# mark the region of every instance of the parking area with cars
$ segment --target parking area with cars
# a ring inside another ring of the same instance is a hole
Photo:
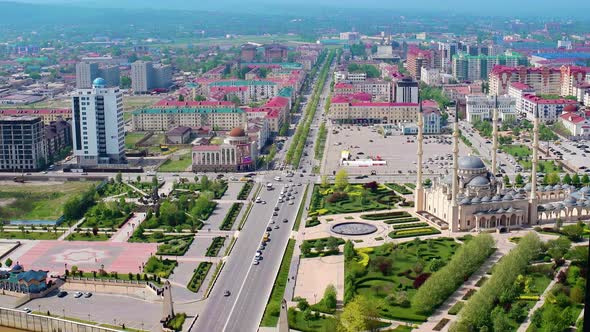
[[[372,175],[411,174],[415,172],[417,159],[417,145],[416,136],[409,136],[394,135],[383,137],[375,126],[345,125],[331,125],[329,130],[326,155],[325,173],[332,174],[343,168],[353,175]],[[425,174],[444,174],[446,169],[452,167],[452,163],[445,157],[452,152],[452,137],[448,135],[425,135],[424,144]],[[349,151],[351,160],[370,159],[386,161],[386,165],[368,167],[342,166],[340,162],[343,151]],[[467,154],[471,151],[460,141],[460,155]]]
[[[544,142],[540,145],[542,149],[549,152],[550,156],[560,159],[568,166],[579,173],[586,173],[590,174],[590,171],[588,163],[590,156],[590,144],[585,141],[576,142],[567,140],[560,140],[556,142]]]

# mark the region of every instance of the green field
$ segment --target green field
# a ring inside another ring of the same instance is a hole
[[[159,167],[158,171],[163,172],[183,172],[187,170],[191,166],[192,162],[192,157],[190,152],[185,153],[179,156],[179,160],[172,160],[172,157],[165,162]]]
[[[133,149],[135,148],[135,144],[144,137],[145,137],[145,134],[140,132],[127,132],[125,136],[125,147],[128,149]]]
[[[532,155],[532,150],[528,147],[524,145],[505,145],[499,148],[501,149],[501,150],[515,157],[527,157]]]
[[[65,202],[69,199],[84,192],[90,187],[97,184],[94,182],[68,182],[64,183],[53,183],[35,184],[31,183],[19,184],[7,184],[0,186],[0,219],[45,220],[55,220],[61,216],[63,211],[62,208]]]

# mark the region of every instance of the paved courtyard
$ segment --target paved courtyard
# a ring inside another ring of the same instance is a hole
[[[18,250],[11,257],[13,261],[17,261],[27,268],[47,270],[51,272],[63,273],[64,269],[76,265],[79,269],[88,271],[97,270],[103,265],[106,271],[116,271],[120,273],[139,272],[139,267],[148,260],[151,255],[157,251],[157,243],[135,243],[93,242],[77,241],[73,242],[65,241],[38,241],[37,243],[23,250]]]
[[[330,174],[342,168],[346,169],[350,174],[369,174],[374,170],[379,174],[405,174],[415,171],[417,159],[417,142],[415,136],[393,136],[384,137],[378,132],[376,127],[348,126],[332,125],[329,130],[323,174]],[[452,160],[435,160],[436,157],[443,157],[452,152],[452,144],[438,142],[452,142],[451,135],[438,135],[436,136],[426,136],[424,143],[424,154],[425,176],[432,174],[441,174],[452,167]],[[343,150],[349,151],[352,159],[380,158],[388,164],[382,166],[363,167],[349,166],[340,166],[339,161]],[[460,141],[460,155],[466,155],[471,151]],[[338,130],[337,134],[333,134],[333,129]]]
[[[297,283],[295,287],[295,297],[302,297],[307,299],[309,303],[313,304],[321,299],[327,286],[331,284],[335,286],[337,291],[337,299],[342,301],[344,292],[344,255],[336,255],[332,256],[301,259],[297,279]]]

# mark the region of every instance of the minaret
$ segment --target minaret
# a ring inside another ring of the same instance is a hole
[[[498,172],[497,167],[497,161],[498,139],[498,98],[496,94],[495,99],[495,103],[493,111],[493,140],[492,163],[492,173],[495,177]]]
[[[415,192],[416,212],[420,211],[424,211],[424,199],[423,176],[423,125],[424,127],[422,102],[419,96],[418,101],[419,105],[418,120],[417,127],[418,125],[418,130],[417,139],[418,143],[417,154],[417,177],[416,188]]]
[[[531,189],[529,201],[529,225],[537,224],[537,204],[538,202],[536,192],[537,194],[537,173],[538,159],[539,137],[539,111],[538,104],[534,112],[533,133],[533,151],[531,173]]]
[[[458,205],[458,176],[459,142],[459,125],[458,127],[459,120],[458,101],[456,101],[455,114],[455,121],[453,127],[453,166],[452,183],[451,210],[449,226],[450,226],[452,231],[455,232],[459,230]]]

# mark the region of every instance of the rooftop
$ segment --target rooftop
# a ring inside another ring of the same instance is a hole
[[[133,115],[148,114],[171,114],[194,113],[203,114],[226,113],[244,113],[244,110],[237,108],[190,108],[149,108],[137,110],[132,112]]]

